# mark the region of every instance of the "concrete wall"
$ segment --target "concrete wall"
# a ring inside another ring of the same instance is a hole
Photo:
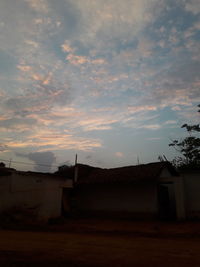
[[[168,170],[166,169],[164,169],[161,174],[158,180],[159,183],[164,185],[167,186],[169,194],[170,208],[173,214],[173,209],[175,209],[175,216],[177,220],[184,220],[186,216],[185,211],[185,201],[184,188],[183,177],[181,176],[172,176]]]
[[[156,182],[148,182],[138,182],[127,184],[103,184],[82,186],[76,189],[75,202],[75,207],[80,211],[91,211],[112,213],[113,212],[126,213],[139,215],[146,217],[153,216],[157,214],[157,189]]]
[[[53,217],[57,217],[61,215],[62,191],[64,187],[72,187],[72,181],[63,181],[51,176],[34,173],[12,172],[12,176],[0,176],[0,212],[2,212],[14,209],[18,209],[23,211],[36,219],[42,220],[46,220]]]
[[[62,195],[62,191],[63,189],[58,181],[50,179],[46,179],[48,180],[44,180],[44,190],[42,195],[41,204],[40,208],[38,213],[40,218],[55,218],[61,216]]]
[[[198,172],[190,172],[186,173],[182,173],[181,175],[183,176],[184,182],[185,202],[186,214],[187,218],[192,219],[200,218],[200,173]]]

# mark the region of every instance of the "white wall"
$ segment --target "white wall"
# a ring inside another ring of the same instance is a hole
[[[44,179],[44,190],[42,196],[41,203],[42,203],[39,210],[39,214],[38,212],[40,218],[52,218],[59,217],[61,214],[62,194],[62,188],[59,182],[55,180],[50,179],[46,179],[45,181]]]
[[[164,185],[168,187],[168,189],[170,200],[171,207],[173,210],[173,207],[175,201],[176,211],[176,216],[177,220],[184,220],[186,216],[185,211],[185,199],[184,190],[183,177],[181,176],[172,176],[168,170],[168,169],[165,168],[162,172],[159,178],[159,182],[163,183]],[[173,184],[166,184],[170,182]]]
[[[200,173],[197,172],[189,173],[190,172],[182,174],[182,175],[184,179],[184,184],[185,198],[186,216],[189,218],[200,218]]]
[[[57,177],[53,177],[50,175],[46,175],[34,173],[18,172],[13,171],[11,176],[0,176],[0,212],[15,208],[30,212],[30,216],[32,216],[40,220],[47,220],[48,218],[57,217],[61,215],[62,191],[62,187],[72,187],[72,181],[65,181],[61,180]]]

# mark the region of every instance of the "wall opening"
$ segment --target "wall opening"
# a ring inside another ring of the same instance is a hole
[[[176,218],[176,202],[175,197],[174,184],[170,182],[171,183],[160,183],[158,186],[158,204],[159,218],[162,220],[175,220]]]

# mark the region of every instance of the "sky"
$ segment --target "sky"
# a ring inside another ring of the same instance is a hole
[[[180,127],[184,123],[199,123],[197,106],[200,102],[200,0],[51,0],[0,0],[0,161],[4,160],[9,166],[22,170],[53,171],[60,165],[74,163],[75,154],[78,153],[78,162],[95,166],[109,168],[158,161],[158,156],[164,154],[170,161],[177,155],[173,148],[168,146],[171,140],[184,137],[185,133]]]

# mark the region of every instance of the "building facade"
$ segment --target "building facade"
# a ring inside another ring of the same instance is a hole
[[[95,168],[83,165],[77,165],[78,171],[77,180],[74,186],[74,203],[73,205],[79,213],[84,215],[89,214],[96,216],[97,214],[112,215],[119,217],[148,218],[175,219],[181,220],[185,218],[185,204],[183,183],[182,179],[171,165],[167,162],[160,162],[154,163],[110,169],[105,169]]]

